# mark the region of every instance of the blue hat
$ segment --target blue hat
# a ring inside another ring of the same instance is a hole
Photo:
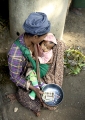
[[[34,12],[32,13],[31,13],[25,21],[23,25],[24,30],[26,31],[24,32],[30,33],[34,35],[42,35],[48,33],[50,30],[50,21],[48,21],[48,19],[45,13],[39,12]]]

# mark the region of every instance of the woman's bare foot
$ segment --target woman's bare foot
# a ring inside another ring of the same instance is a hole
[[[37,112],[33,111],[36,116],[39,117],[40,115],[40,111]]]
[[[44,103],[43,102],[43,107],[48,109],[51,110],[56,110],[56,107],[51,107],[47,105]]]
[[[40,116],[40,112],[37,112],[36,115],[38,118]]]
[[[6,95],[8,99],[9,98],[12,103],[16,100],[16,95],[13,93]]]

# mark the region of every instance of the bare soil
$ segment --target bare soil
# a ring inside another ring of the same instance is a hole
[[[15,85],[10,81],[9,76],[8,68],[6,67],[7,63],[7,53],[11,45],[14,40],[10,37],[8,20],[7,21],[2,18],[0,18],[0,120],[41,120],[85,120],[85,71],[81,71],[81,73],[77,75],[73,76],[74,75],[67,75],[65,71],[64,72],[64,79],[62,89],[63,87],[64,96],[63,100],[58,106],[57,110],[53,111],[51,111],[44,109],[41,112],[41,116],[38,118],[36,118],[34,114],[29,110],[28,110],[25,108],[15,100],[13,99],[15,98],[11,98],[12,101],[11,102],[9,98],[6,97],[11,93],[15,93],[16,89]],[[79,16],[73,13],[69,12],[68,13],[66,19],[64,32],[63,39],[66,45],[66,48],[72,47],[76,46],[81,48],[82,49],[84,54],[85,54],[85,9],[82,9],[83,16]],[[14,112],[14,108],[18,107],[18,111],[16,112]]]

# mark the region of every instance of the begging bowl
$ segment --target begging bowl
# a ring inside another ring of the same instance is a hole
[[[62,87],[57,86],[59,85],[53,84],[48,84],[41,90],[45,93],[42,95],[42,99],[46,105],[51,106],[56,106],[57,105],[62,101],[63,97],[63,92],[61,88]]]

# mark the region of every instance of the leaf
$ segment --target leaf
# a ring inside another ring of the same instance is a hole
[[[85,67],[85,55],[79,50],[73,49],[69,49],[65,51],[64,60],[64,65],[69,69],[71,74],[76,74],[80,73],[81,70],[84,65]],[[74,62],[69,62],[69,61],[73,61]],[[77,64],[72,64],[75,63]]]
[[[77,64],[80,66],[78,67],[81,67],[85,66],[85,64],[81,63]]]

